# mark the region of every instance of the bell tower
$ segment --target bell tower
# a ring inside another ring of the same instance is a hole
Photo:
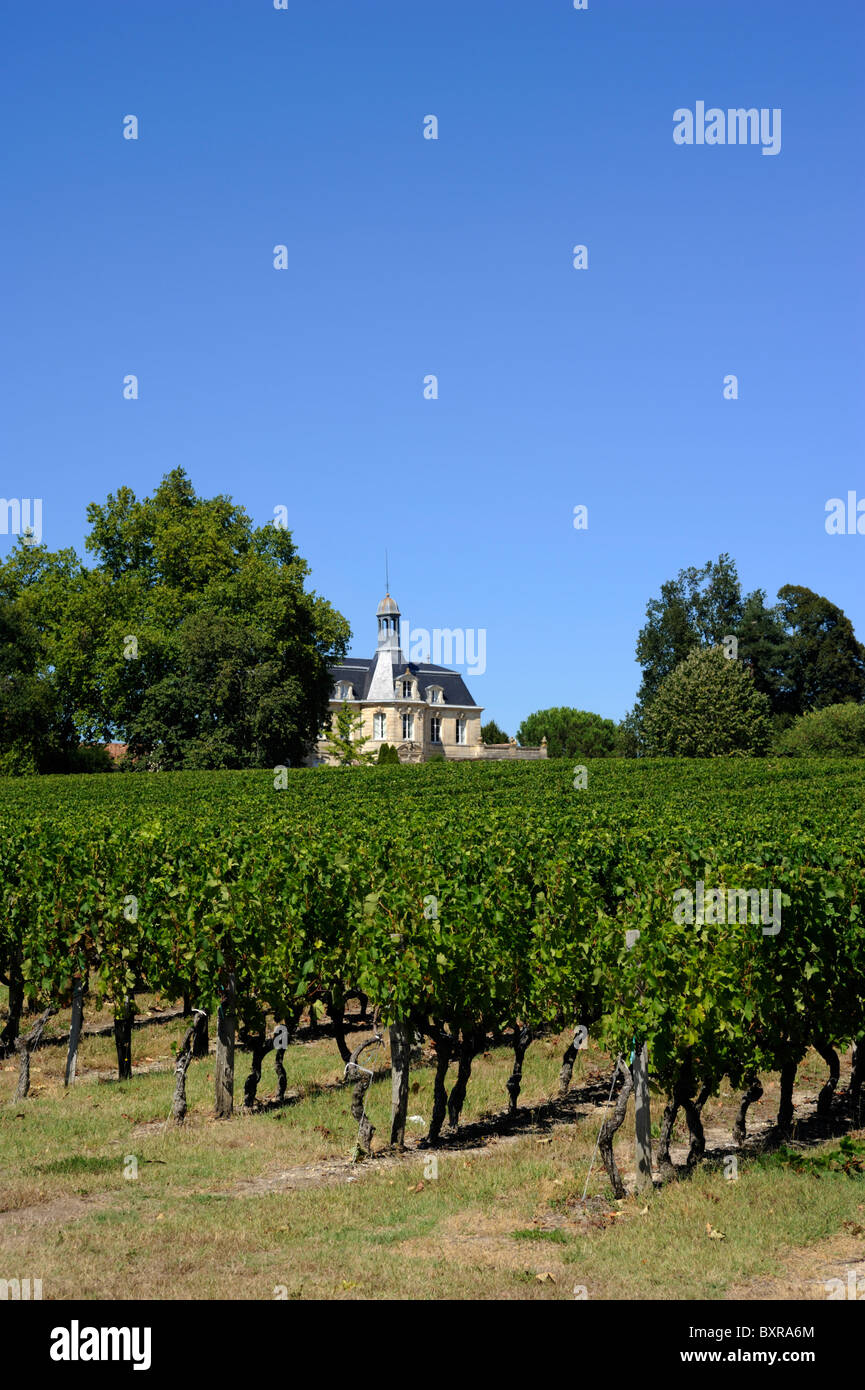
[[[393,652],[396,660],[400,654],[400,612],[397,602],[387,593],[385,597],[379,604],[377,610],[378,633],[377,650],[387,649]]]

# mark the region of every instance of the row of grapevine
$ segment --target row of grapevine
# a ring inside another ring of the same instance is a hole
[[[346,995],[359,992],[373,1000],[382,1024],[435,1040],[438,1062],[431,1140],[436,1141],[447,1112],[456,1125],[474,1055],[490,1039],[512,1038],[518,1063],[533,1032],[583,1022],[613,1054],[629,1057],[636,1041],[648,1043],[653,1074],[669,1099],[661,1151],[680,1106],[691,1124],[693,1161],[701,1154],[700,1105],[725,1077],[754,1095],[760,1071],[782,1072],[782,1123],[790,1123],[795,1070],[810,1044],[819,1048],[831,1069],[824,1107],[837,1080],[837,1052],[865,1036],[865,925],[863,921],[865,781],[860,763],[794,764],[592,763],[586,789],[577,789],[565,764],[295,771],[280,790],[268,774],[180,774],[175,776],[45,779],[0,784],[0,978],[9,985],[10,1013],[0,1043],[13,1047],[22,1005],[67,1006],[83,982],[113,1007],[126,1063],[135,992],[144,989],[220,1011],[217,1112],[231,1113],[234,1037],[252,1051],[251,1101],[275,1023],[293,1028],[306,1005],[323,1002],[335,1020],[343,1058],[350,1056],[339,1027]],[[698,885],[723,892],[716,920],[677,920],[677,895]],[[727,890],[777,904],[778,920],[726,912]],[[859,1046],[854,1088],[861,1084],[865,1047]],[[456,1083],[446,1095],[448,1064],[458,1062]]]

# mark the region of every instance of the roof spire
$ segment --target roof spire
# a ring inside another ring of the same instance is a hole
[[[386,594],[389,594],[389,582],[388,559],[388,553],[385,549],[386,580]]]

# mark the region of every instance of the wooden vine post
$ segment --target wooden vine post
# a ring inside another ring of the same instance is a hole
[[[635,1051],[633,1069],[635,1108],[635,1138],[636,1188],[639,1192],[653,1190],[652,1163],[652,1145],[650,1099],[648,1083],[648,1048],[645,1042]]]
[[[230,973],[218,1007],[217,1022],[217,1043],[214,1074],[215,1080],[215,1102],[214,1111],[216,1118],[230,1118],[233,1112],[234,1070],[234,1060],[236,1025],[236,988],[234,975]]]
[[[409,1075],[411,1036],[409,1027],[403,1020],[390,1026],[389,1033],[391,1056],[392,1099],[391,1144],[404,1150],[409,1090]]]
[[[652,1171],[652,1145],[650,1096],[648,1082],[648,1047],[646,1042],[635,1039],[632,1071],[634,1092],[635,1118],[635,1149],[636,1191],[641,1192],[654,1190]],[[628,949],[632,950],[637,937],[632,935],[627,941]]]
[[[72,1003],[70,1030],[64,1084],[67,1088],[74,1083],[77,1066],[77,1058],[83,1018],[84,980],[79,978],[75,985]]]
[[[116,1010],[114,1022],[114,1030],[115,1044],[118,1062],[118,1077],[120,1081],[131,1079],[133,1074],[132,1069],[132,1031],[134,1012],[134,1002],[128,994]]]

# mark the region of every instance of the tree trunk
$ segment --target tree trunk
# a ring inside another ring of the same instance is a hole
[[[711,1092],[711,1083],[705,1083],[695,1101],[692,1097],[695,1086],[690,1058],[683,1064],[663,1113],[658,1145],[658,1171],[664,1182],[679,1178],[680,1173],[670,1159],[670,1147],[675,1120],[680,1108],[685,1111],[690,1137],[690,1146],[684,1171],[689,1176],[705,1151],[705,1141],[701,1119],[701,1111]]]
[[[690,1098],[685,1099],[683,1104],[690,1134],[690,1146],[686,1161],[686,1173],[689,1177],[705,1154],[705,1136],[701,1116],[702,1108],[706,1098],[706,1087],[696,1102]]]
[[[509,1097],[508,1114],[512,1117],[516,1115],[519,1095],[521,1090],[521,1083],[523,1064],[526,1051],[532,1040],[532,1031],[524,1026],[515,1030],[513,1038],[514,1062],[512,1073],[506,1084],[506,1088]]]
[[[20,949],[15,952],[10,963],[8,978],[8,1018],[0,1034],[0,1059],[14,1055],[15,1046],[19,1033],[24,1000],[24,988],[21,968],[22,958]]]
[[[710,1082],[704,1083],[696,1099],[692,1098],[695,1085],[690,1060],[683,1071],[679,1100],[681,1106],[685,1113],[690,1139],[690,1143],[684,1170],[685,1176],[690,1177],[705,1153],[705,1136],[702,1123],[701,1113],[704,1105],[711,1093],[712,1087]]]
[[[201,1014],[199,1025],[194,1032],[192,1042],[192,1055],[194,1059],[206,1058],[209,1054],[209,1016],[207,1012],[200,1010],[193,1010],[193,1016]]]
[[[781,1135],[787,1136],[791,1133],[794,1110],[792,1096],[799,1062],[787,1061],[782,1066],[780,1076],[780,1101],[776,1124]]]
[[[620,1090],[612,1113],[607,1115],[601,1128],[598,1143],[599,1150],[616,1198],[624,1198],[626,1194],[624,1185],[616,1164],[613,1148],[613,1137],[623,1122],[633,1084],[631,1072],[620,1056],[616,1064],[617,1073],[621,1075],[623,1083]]]
[[[230,975],[228,984],[218,1008],[217,1023],[217,1046],[215,1064],[215,1118],[230,1118],[233,1112],[234,1060],[236,1025],[236,997],[234,976]]]
[[[565,1050],[560,1071],[558,1097],[562,1100],[568,1093],[572,1078],[574,1064],[578,1054],[576,1040],[579,1030],[576,1030],[571,1042]]]
[[[352,1052],[345,1072],[347,1080],[355,1082],[352,1098],[351,1113],[358,1125],[355,1158],[370,1154],[375,1128],[364,1111],[364,1098],[372,1080],[372,1070],[359,1066],[359,1057],[366,1048],[381,1043],[381,1038],[372,1038],[361,1044]]]
[[[747,1078],[747,1088],[742,1096],[740,1106],[733,1130],[734,1141],[740,1146],[744,1144],[747,1132],[747,1114],[748,1108],[763,1096],[763,1088],[759,1078],[755,1073]]]
[[[80,979],[75,986],[72,1003],[70,1031],[64,1081],[64,1085],[68,1087],[74,1083],[77,1067],[77,1058],[83,1018],[84,982]]]
[[[23,1038],[18,1037],[15,1042],[15,1049],[19,1054],[19,1075],[16,1090],[13,1098],[14,1102],[22,1100],[28,1096],[30,1081],[30,1058],[32,1053],[38,1047],[41,1036],[48,1019],[57,1012],[57,1007],[52,1005],[41,1014],[27,1036]]]
[[[207,1014],[201,1010],[193,1010],[193,1025],[188,1029],[177,1055],[175,1070],[175,1088],[172,1105],[172,1116],[176,1123],[180,1124],[184,1122],[187,1111],[186,1088],[186,1074],[192,1059],[195,1055],[195,1040],[198,1033],[207,1029]]]
[[[392,1025],[389,1030],[391,1057],[392,1101],[390,1142],[401,1150],[405,1149],[405,1133],[408,1107],[411,1037],[407,1022],[401,1021]]]
[[[658,1144],[657,1157],[658,1172],[664,1182],[675,1180],[678,1175],[670,1157],[670,1145],[675,1121],[679,1108],[679,1102],[677,1098],[677,1087],[674,1086],[673,1093],[664,1109]]]
[[[447,1107],[449,1128],[452,1133],[457,1134],[459,1127],[459,1121],[465,1098],[468,1082],[470,1077],[473,1058],[478,1049],[478,1041],[473,1034],[463,1034],[459,1049],[457,1078],[448,1098]]]
[[[339,997],[335,993],[326,995],[325,1000],[340,1056],[345,1064],[351,1059],[351,1051],[345,1040],[345,1026],[344,1003],[339,1001]]]
[[[860,1115],[860,1102],[862,1086],[865,1081],[865,1035],[857,1041],[853,1057],[849,1095],[854,1124],[858,1127]]]
[[[840,1059],[836,1050],[823,1038],[818,1038],[814,1040],[814,1047],[829,1067],[829,1076],[819,1094],[817,1105],[817,1115],[821,1118],[827,1118],[831,1116],[833,1098],[840,1078]]]
[[[452,1040],[442,1032],[436,1038],[436,1068],[434,1082],[434,1102],[428,1137],[428,1142],[435,1145],[438,1141],[447,1110],[446,1076],[452,1053]]]
[[[114,1025],[114,1033],[116,1050],[118,1062],[118,1078],[121,1082],[132,1078],[132,1039],[133,1001],[127,996],[119,1011],[115,1014]]]
[[[279,1103],[283,1103],[287,1087],[287,1076],[283,1061],[286,1049],[274,1046],[275,1070],[277,1082],[277,1089],[276,1098]]]
[[[252,1056],[251,1069],[244,1086],[244,1109],[251,1110],[255,1104],[258,1086],[260,1082],[263,1059],[273,1046],[273,1041],[260,1036],[252,1040],[251,1047]]]

